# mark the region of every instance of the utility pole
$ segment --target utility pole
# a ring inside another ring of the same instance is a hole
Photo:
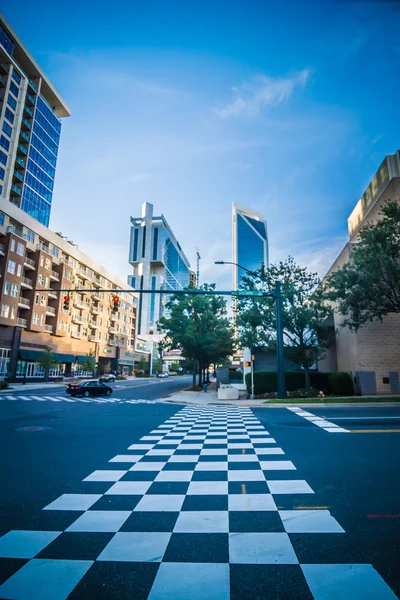
[[[200,260],[201,258],[198,247],[196,245],[197,268],[196,279],[196,285],[197,289],[199,287],[200,271]]]

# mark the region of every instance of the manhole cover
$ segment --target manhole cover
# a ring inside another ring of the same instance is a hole
[[[42,431],[51,430],[52,428],[53,427],[43,426],[27,426],[25,427],[20,427],[15,429],[16,431],[25,432],[38,431]]]

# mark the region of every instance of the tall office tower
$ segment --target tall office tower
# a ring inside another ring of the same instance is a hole
[[[61,126],[61,117],[70,116],[70,110],[40,68],[0,13],[0,196],[17,206],[47,227],[49,222]]]
[[[253,211],[243,206],[233,203],[232,217],[233,235],[233,262],[251,271],[255,271],[263,266],[268,267],[269,260],[268,255],[268,242],[267,225],[263,215],[261,213]],[[247,275],[245,271],[234,264],[233,269],[233,289],[237,290],[243,277]]]
[[[128,276],[128,282],[134,289],[160,289],[181,290],[190,285],[190,265],[179,243],[176,239],[164,216],[153,216],[153,205],[146,202],[142,206],[142,215],[139,219],[131,217],[131,228],[129,261],[133,268],[133,275]],[[166,297],[159,294],[139,294],[139,300],[137,326],[137,333],[155,341],[160,337],[157,333],[157,323],[160,317],[165,313],[164,308]]]

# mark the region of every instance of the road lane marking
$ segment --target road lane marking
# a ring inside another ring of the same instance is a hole
[[[299,407],[285,407],[290,411],[298,416],[303,418],[319,428],[323,429],[329,433],[348,433],[347,429],[341,427],[330,421],[303,410]]]
[[[358,430],[348,430],[348,432],[353,433],[400,433],[400,429],[363,429]]]
[[[400,416],[373,416],[369,417],[331,417],[331,419],[336,420],[367,420],[372,419],[370,420],[385,419],[400,419]]]

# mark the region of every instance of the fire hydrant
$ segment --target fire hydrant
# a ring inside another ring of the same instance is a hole
[[[324,391],[320,391],[318,395],[318,398],[322,401],[324,401],[325,397],[324,393],[322,392]]]

